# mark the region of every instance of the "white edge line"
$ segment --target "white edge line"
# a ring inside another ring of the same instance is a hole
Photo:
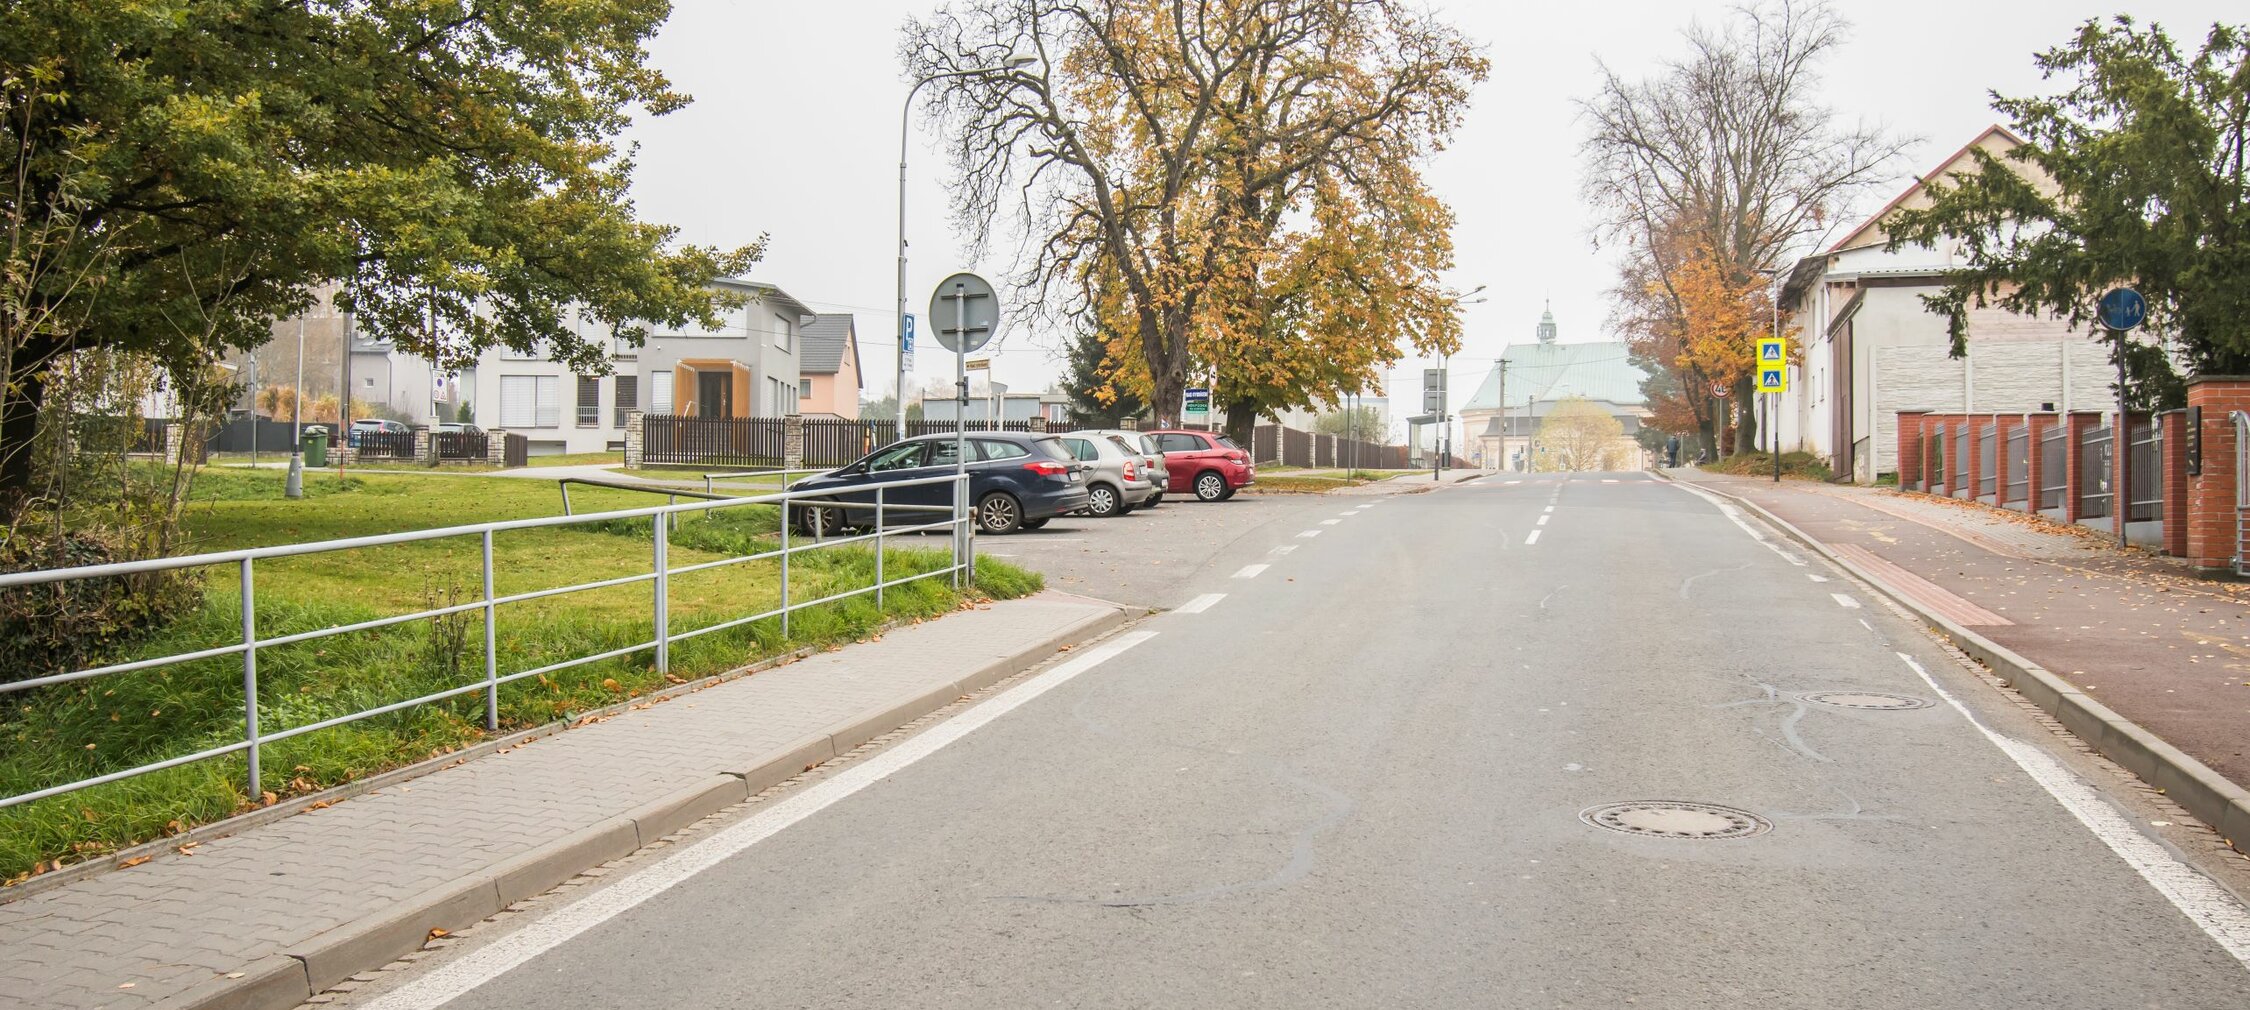
[[[444,1005],[839,802],[963,738],[1004,715],[1155,636],[1156,631],[1133,631],[1090,649],[946,721],[784,799],[609,886],[601,888],[368,1004],[366,1010],[426,1010]]]
[[[2035,746],[2000,734],[1983,724],[1966,706],[1944,689],[1918,661],[1906,653],[1896,653],[1941,698],[1951,706],[2091,832],[2218,945],[2245,967],[2250,969],[2250,910],[2208,878],[2171,856],[2162,846],[2138,832],[2121,813],[2050,755]]]
[[[1202,594],[1175,609],[1174,613],[1189,614],[1200,613],[1209,609],[1216,604],[1226,598],[1226,594]]]

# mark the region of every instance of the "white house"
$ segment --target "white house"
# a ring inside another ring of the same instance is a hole
[[[2111,402],[2112,367],[2106,350],[2095,334],[2071,331],[2063,320],[2027,317],[1992,308],[1972,311],[1967,319],[1967,356],[1952,358],[1946,318],[1928,311],[1920,299],[1941,289],[1945,274],[1961,265],[1960,250],[1952,244],[1885,250],[1884,222],[1899,208],[1926,205],[1929,196],[1919,179],[1873,217],[1825,251],[1800,261],[1784,285],[1780,304],[1799,321],[1802,362],[1793,366],[1779,426],[1782,445],[1828,458],[1833,469],[1864,483],[1896,470],[1896,413],[1903,410],[2003,413],[2044,410],[2098,409]],[[2023,142],[2004,127],[1993,126],[1938,166],[1926,179],[1977,170],[1971,151],[1979,148],[1999,156]]]
[[[463,384],[479,425],[527,435],[533,455],[622,450],[626,417],[632,411],[712,417],[778,417],[798,412],[803,379],[798,368],[803,329],[816,315],[806,305],[773,285],[731,278],[715,281],[713,287],[747,296],[748,303],[726,312],[718,329],[653,329],[638,348],[609,336],[608,325],[580,317],[572,319],[582,337],[610,340],[612,375],[580,376],[536,351],[528,354],[502,348],[487,349]]]

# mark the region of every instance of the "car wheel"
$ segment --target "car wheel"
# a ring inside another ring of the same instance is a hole
[[[1023,526],[1023,520],[1019,504],[1012,496],[1004,492],[992,492],[978,502],[977,522],[980,532],[998,535],[1010,534]]]
[[[1218,500],[1223,501],[1231,500],[1237,493],[1239,489],[1230,485]]]
[[[1122,514],[1122,500],[1116,489],[1106,484],[1097,483],[1088,488],[1088,504],[1085,512],[1096,518],[1107,518]]]
[[[1164,495],[1163,491],[1152,495],[1139,506],[1141,509],[1154,508],[1162,502]]]
[[[1020,528],[1024,530],[1036,530],[1042,528],[1048,524],[1050,517],[1032,520],[1026,520],[1021,523]]]
[[[1206,502],[1224,501],[1229,495],[1230,490],[1224,477],[1216,471],[1205,471],[1197,476],[1193,485],[1195,494],[1198,500]]]
[[[821,538],[837,534],[843,530],[843,516],[841,508],[813,506],[799,508],[797,528],[806,535]]]

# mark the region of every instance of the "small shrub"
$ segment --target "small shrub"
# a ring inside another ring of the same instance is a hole
[[[0,590],[0,679],[24,680],[91,665],[121,646],[196,608],[201,602],[201,583],[194,573],[176,570],[29,585]],[[20,531],[0,549],[0,571],[16,572],[106,564],[131,555],[111,542],[118,537],[90,527],[53,536]]]

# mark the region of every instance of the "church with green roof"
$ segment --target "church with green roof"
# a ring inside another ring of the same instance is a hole
[[[1591,401],[1618,419],[1624,430],[1623,440],[1630,443],[1650,413],[1640,385],[1647,374],[1630,360],[1626,344],[1616,341],[1562,343],[1551,308],[1541,316],[1534,343],[1510,344],[1467,402],[1458,408],[1466,453],[1486,469],[1517,470],[1534,469],[1538,454],[1536,439],[1539,423],[1561,402],[1575,398]],[[1637,442],[1632,444],[1630,458],[1642,459]]]

